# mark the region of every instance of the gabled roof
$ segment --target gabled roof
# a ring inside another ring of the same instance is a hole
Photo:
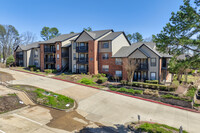
[[[123,33],[122,31],[120,32],[113,32],[107,35],[101,39],[99,40],[102,41],[106,41],[113,40],[118,36]]]
[[[67,40],[80,34],[81,33],[72,33],[70,34],[63,34],[59,36],[53,38],[49,40],[41,42],[40,44],[44,44],[51,43],[61,42]]]
[[[164,57],[169,58],[173,56],[166,53],[162,53],[157,51],[156,48],[156,43],[150,42],[137,42],[139,43],[134,43],[130,46],[123,47],[112,56],[115,57],[127,57],[131,54],[137,49],[140,49],[143,45],[145,46],[150,50],[160,57]]]
[[[111,29],[109,29],[107,30],[92,31],[85,31],[85,30],[81,32],[82,33],[74,40],[76,41],[81,35],[83,33],[85,32],[86,33],[93,39],[95,40],[101,37],[111,31],[113,32],[113,30]]]
[[[15,48],[15,52],[20,46],[21,50],[28,50],[34,48],[39,48],[39,43],[42,43],[40,41],[38,42],[36,42],[26,45],[27,46],[23,45],[18,45],[16,49]]]

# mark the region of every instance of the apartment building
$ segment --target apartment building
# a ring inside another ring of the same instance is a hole
[[[17,66],[20,66],[27,67],[31,65],[34,65],[39,68],[40,66],[40,48],[39,43],[41,42],[36,42],[31,44],[30,44],[26,46],[17,46],[17,47],[14,52],[15,62]]]
[[[111,29],[107,30],[91,31],[82,31],[81,33],[65,34],[59,36],[49,40],[41,42],[37,42],[37,46],[32,44],[27,46],[19,46],[16,50],[16,61],[19,65],[27,67],[28,65],[33,64],[32,54],[28,54],[31,50],[34,54],[34,50],[37,49],[39,56],[38,62],[39,61],[38,65],[42,71],[46,69],[56,69],[63,72],[68,71],[75,73],[88,73],[93,74],[104,73],[111,76],[116,76],[122,79],[127,79],[127,70],[126,72],[127,61],[130,59],[135,59],[139,66],[136,71],[133,78],[135,81],[152,80],[157,80],[164,81],[168,79],[169,73],[167,69],[167,65],[169,60],[172,56],[168,54],[159,53],[156,49],[156,44],[151,42],[144,42],[130,44],[124,32],[115,32]]]

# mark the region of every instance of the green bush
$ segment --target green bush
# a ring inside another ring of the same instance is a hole
[[[106,77],[100,77],[97,81],[97,83],[98,83],[100,84],[105,82],[109,79]]]
[[[192,69],[191,74],[194,74],[195,72],[195,70],[193,70]]]
[[[40,72],[40,69],[37,69],[36,72]]]
[[[165,94],[167,95],[163,95],[161,96],[162,98],[173,99],[181,100],[191,102],[192,100],[185,98],[183,98],[169,94]]]
[[[15,62],[15,60],[13,56],[14,55],[10,55],[7,59],[6,62],[6,66],[9,66]]]
[[[121,82],[120,80],[121,84],[126,85],[127,84],[127,80],[121,80]]]
[[[95,84],[95,81],[94,83],[92,79],[82,78],[83,79],[79,80],[79,83],[86,84],[86,85],[90,85]]]
[[[30,71],[34,71],[34,68],[32,67],[31,66]]]
[[[57,70],[56,69],[52,69],[52,73],[57,73]]]
[[[28,68],[36,68],[36,66],[34,65],[29,65]]]
[[[157,80],[146,80],[146,83],[157,84],[160,82]]]
[[[110,90],[120,92],[124,92],[134,94],[143,94],[143,91],[141,90],[136,90],[123,88],[118,89],[116,88],[110,88]]]
[[[47,69],[45,70],[44,70],[46,74],[48,74],[52,73],[52,70],[51,69]]]
[[[61,76],[64,76],[65,74],[66,73],[62,73]]]
[[[101,74],[102,77],[106,77],[106,74],[102,73]]]
[[[193,86],[189,88],[187,92],[186,96],[188,96],[192,98],[193,98],[197,89],[198,88]]]

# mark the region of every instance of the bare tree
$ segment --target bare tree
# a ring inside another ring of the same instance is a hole
[[[20,35],[20,44],[23,45],[27,45],[36,41],[37,39],[36,35],[33,33],[29,31],[25,32]]]
[[[134,72],[135,72],[139,65],[140,64],[137,64],[135,59],[130,59],[130,57],[127,61],[125,69],[126,69],[128,78],[128,81],[131,82],[133,81]]]
[[[2,54],[4,64],[6,60],[11,54],[13,54],[14,49],[15,49],[19,42],[19,36],[18,32],[15,28],[14,26],[10,25],[0,25],[0,43]]]

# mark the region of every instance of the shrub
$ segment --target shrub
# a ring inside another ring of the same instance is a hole
[[[6,66],[9,66],[15,62],[15,60],[13,56],[14,55],[10,55],[7,59],[6,62]]]
[[[146,80],[146,83],[157,84],[160,82],[157,80]]]
[[[141,90],[134,90],[132,89],[120,88],[121,89],[113,88],[114,87],[110,88],[110,90],[120,92],[124,92],[134,94],[143,94],[143,91]]]
[[[192,69],[191,74],[194,74],[195,72],[195,70],[193,70]]]
[[[98,83],[100,84],[105,82],[109,79],[105,77],[104,77],[100,77],[97,81],[97,83]]]
[[[46,74],[48,74],[52,73],[52,70],[51,69],[47,69],[45,70],[44,70]]]
[[[101,76],[101,74],[99,73],[95,76],[98,78],[102,77]]]
[[[191,102],[191,100],[186,98],[183,98],[169,94],[164,95],[160,96],[163,98],[172,99],[180,100],[187,101]]]
[[[87,75],[90,75],[90,72],[88,72]]]
[[[145,89],[143,93],[147,95],[150,95],[158,97],[160,96],[158,90],[155,90]]]
[[[102,77],[106,77],[106,74],[102,73],[101,74]]]
[[[28,68],[36,68],[36,66],[34,65],[29,65]]]
[[[37,69],[36,72],[40,72],[40,69]]]
[[[66,73],[62,73],[61,76],[64,76],[65,74]]]
[[[51,69],[52,73],[57,73],[57,71],[58,70],[54,69],[52,71]]]
[[[83,79],[79,80],[79,83],[86,84],[86,85],[90,85],[95,84],[95,81],[94,83],[92,79],[85,78],[81,78]]]
[[[121,80],[121,82],[120,80],[121,84],[126,85],[127,84],[127,80]]]
[[[34,71],[34,68],[32,67],[31,66],[30,71]]]
[[[188,90],[186,96],[188,96],[192,98],[193,98],[197,89],[197,87],[193,86],[191,86]]]

